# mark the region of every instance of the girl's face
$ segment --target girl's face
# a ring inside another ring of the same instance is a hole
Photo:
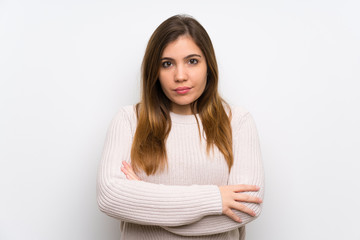
[[[164,93],[172,103],[172,112],[179,114],[192,114],[190,104],[199,98],[204,91],[207,80],[207,66],[205,57],[201,50],[195,43],[190,36],[184,35],[167,45],[163,52],[161,59],[161,63],[159,75],[160,84]]]

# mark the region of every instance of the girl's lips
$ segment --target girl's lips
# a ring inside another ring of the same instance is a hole
[[[185,94],[191,90],[191,88],[189,87],[179,87],[174,90],[179,94]]]

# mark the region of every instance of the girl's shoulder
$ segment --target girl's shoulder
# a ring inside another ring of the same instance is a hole
[[[125,106],[122,106],[117,112],[115,116],[115,118],[118,118],[127,119],[131,121],[136,120],[136,105],[129,105]]]
[[[132,118],[135,117],[136,119],[136,105],[129,105],[121,107],[121,110],[127,115]]]
[[[236,106],[230,105],[231,115],[229,115],[231,120],[231,125],[234,132],[235,133],[239,131],[245,123],[247,126],[249,123],[254,124],[255,124],[254,120],[251,114],[248,110],[248,109],[243,106]]]
[[[256,133],[256,124],[254,119],[251,113],[245,107],[241,106],[231,106],[231,125],[233,133],[233,138],[235,139],[241,135],[241,130],[248,131],[248,133]]]
[[[245,117],[250,114],[249,113],[248,109],[243,106],[239,105],[233,105],[227,104],[225,107],[226,111],[230,117],[232,122],[236,122],[241,121]]]
[[[112,119],[113,124],[120,126],[123,128],[130,128],[133,132],[136,128],[137,121],[136,112],[136,105],[126,105],[128,106],[123,106],[119,108],[119,109],[113,118],[113,121]]]

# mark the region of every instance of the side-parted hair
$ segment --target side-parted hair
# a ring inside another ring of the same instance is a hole
[[[198,113],[206,136],[207,148],[208,154],[212,147],[216,146],[224,156],[230,171],[233,164],[232,135],[230,120],[231,116],[230,109],[223,99],[218,95],[218,69],[215,54],[211,40],[206,31],[198,21],[191,17],[186,15],[176,15],[169,18],[159,25],[152,35],[148,43],[142,63],[142,91],[141,100],[136,106],[137,118],[138,122],[132,145],[131,154],[131,164],[136,173],[141,169],[148,175],[155,174],[158,170],[163,171],[167,163],[167,156],[165,144],[166,140],[171,129],[171,121],[170,117],[171,103],[162,90],[159,79],[159,73],[161,65],[161,58],[164,50],[168,44],[185,35],[190,36],[205,56],[207,67],[207,81],[205,89],[203,93],[196,101],[191,104],[191,109],[194,115]],[[225,107],[229,109],[229,115],[225,112]],[[201,138],[200,128],[199,133]]]

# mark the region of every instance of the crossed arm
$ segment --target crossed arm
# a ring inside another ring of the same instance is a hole
[[[174,226],[162,225],[163,228],[173,233],[185,236],[196,236],[221,233],[233,230],[242,226],[255,219],[261,213],[261,204],[264,192],[264,176],[258,136],[255,124],[250,114],[246,114],[243,118],[239,128],[234,130],[233,148],[234,154],[234,164],[229,175],[228,186],[218,186],[221,196],[222,214],[210,214],[206,215],[199,220],[188,224]],[[135,174],[130,165],[124,161],[121,170],[126,176],[128,180],[135,180],[140,181],[139,177]]]
[[[133,134],[133,125],[131,125],[133,119],[130,120],[129,111],[122,109],[115,117],[110,125],[106,139],[102,158],[98,173],[97,190],[97,199],[100,210],[108,215],[123,221],[144,225],[151,225],[172,227],[190,224],[199,220],[207,215],[220,215],[222,210],[221,207],[221,199],[218,187],[214,185],[201,185],[179,186],[158,184],[141,181],[129,181],[121,171],[121,165],[123,160],[130,162],[130,152]]]

